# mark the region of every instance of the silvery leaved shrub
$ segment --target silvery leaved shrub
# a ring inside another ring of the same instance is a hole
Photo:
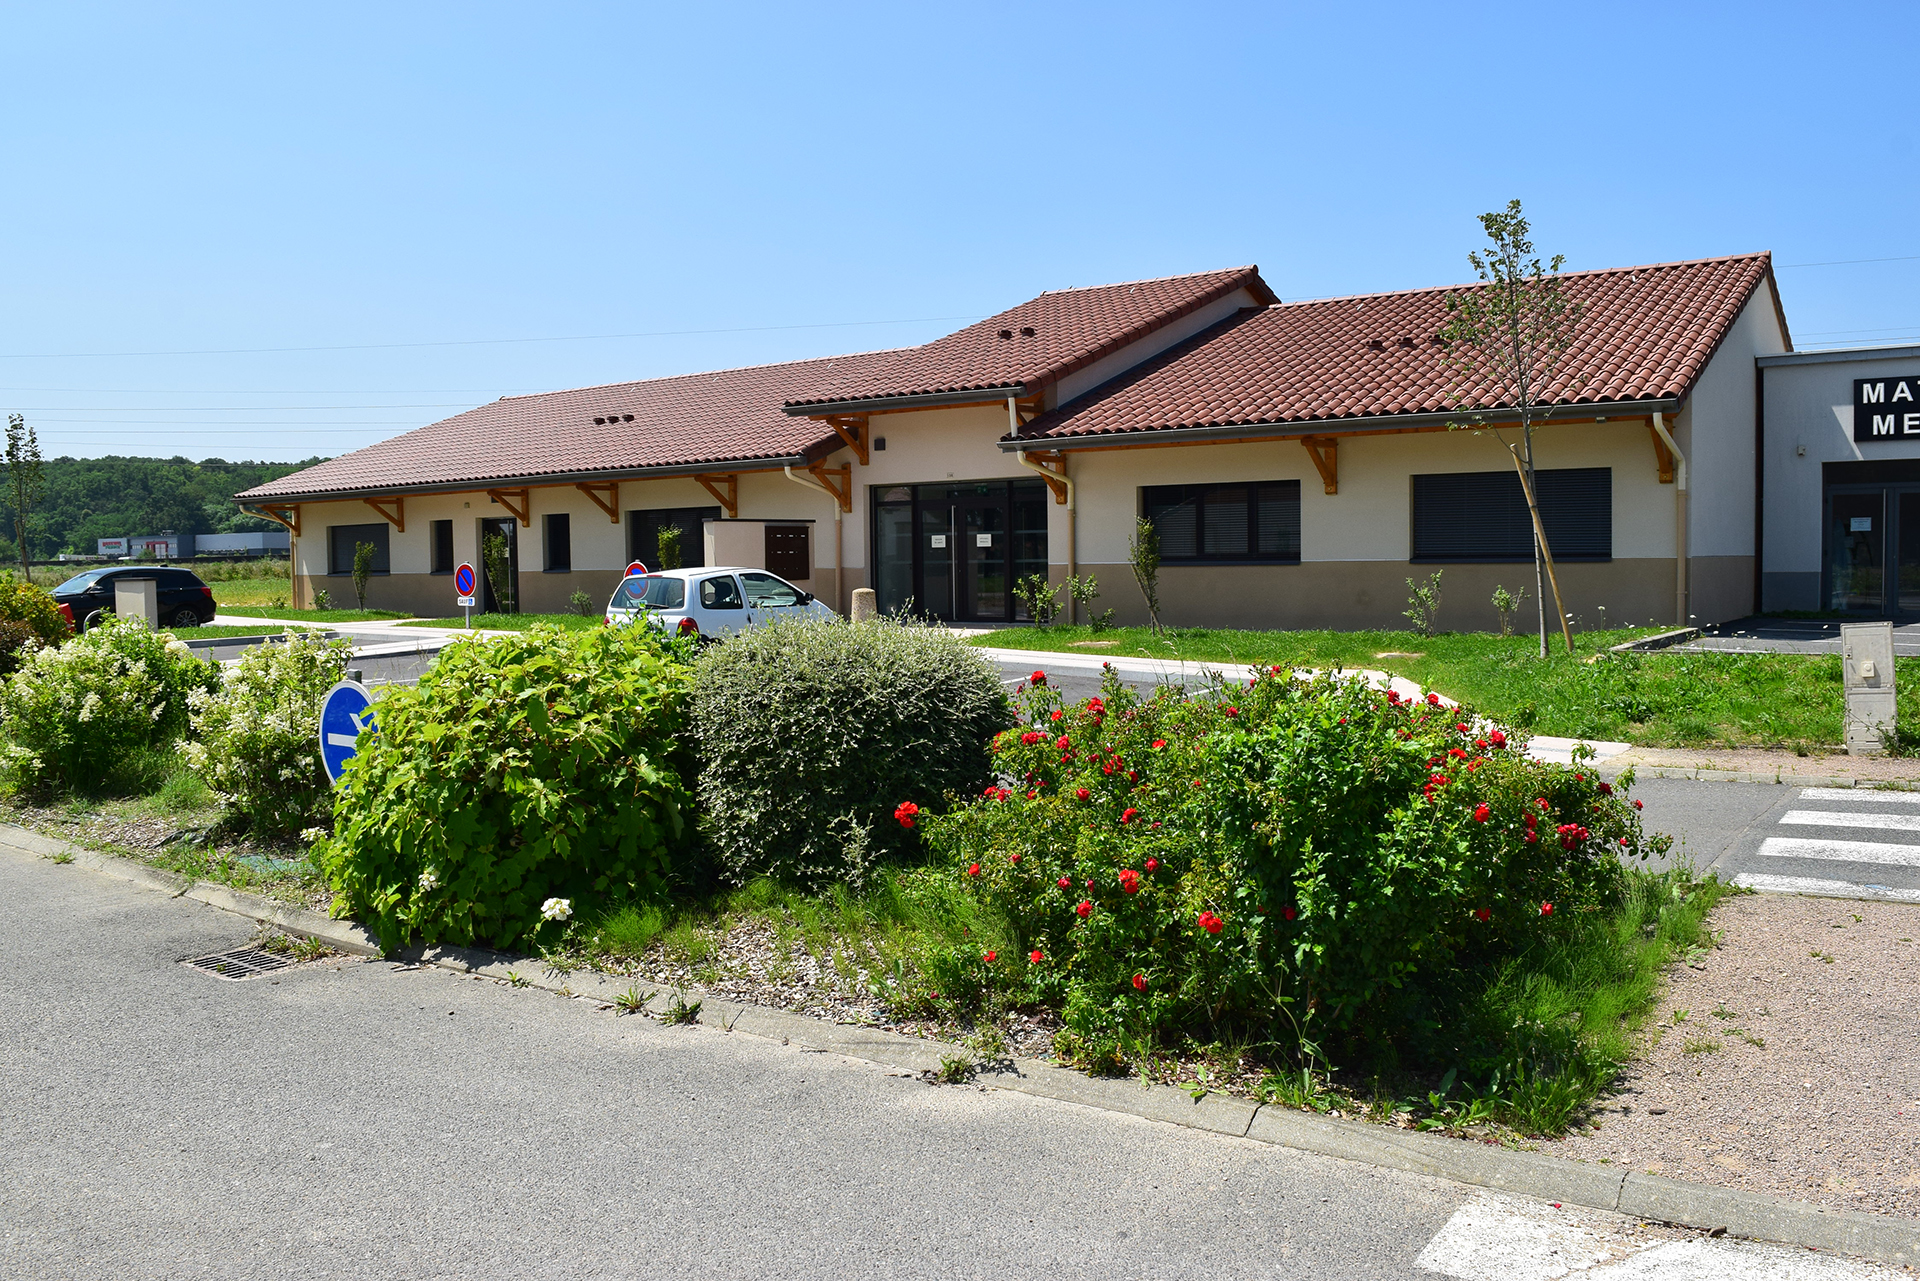
[[[250,647],[236,663],[226,667],[218,689],[193,691],[189,696],[192,735],[179,749],[189,768],[230,808],[261,834],[290,834],[316,822],[327,814],[329,782],[320,761],[317,729],[320,703],[327,690],[342,678],[352,649],[345,641],[326,642],[313,632],[288,630],[285,642]]]
[[[673,862],[692,827],[684,734],[691,673],[686,642],[668,641],[646,626],[569,631],[542,624],[523,634],[462,641],[447,647],[416,688],[388,686],[376,707],[377,734],[363,744],[333,795],[334,836],[318,841],[312,855],[335,891],[334,910],[365,921],[389,949],[409,941],[530,947],[559,937],[574,914],[666,895]]]
[[[111,618],[58,648],[37,648],[0,688],[0,718],[4,718],[5,747],[0,747],[0,778],[9,790],[108,787],[151,748],[170,746],[188,730],[190,696],[217,688],[219,674],[168,633],[151,631],[142,621]]]
[[[1008,700],[996,669],[950,630],[883,618],[860,622],[783,622],[750,631],[702,654],[694,691],[694,719],[701,759],[699,786],[702,820],[724,875],[739,884],[762,874],[813,888],[838,882],[858,885],[877,858],[918,851],[917,842],[892,817],[902,803],[939,807],[950,794],[973,795],[993,776],[986,743],[1012,720]]]

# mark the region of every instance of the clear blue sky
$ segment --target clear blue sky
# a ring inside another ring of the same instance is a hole
[[[282,459],[344,452],[503,394],[916,343],[1048,289],[1255,263],[1284,299],[1462,281],[1479,212],[1524,198],[1541,248],[1582,269],[1771,249],[1800,346],[1920,340],[1920,117],[1913,84],[1920,6],[1908,5],[1176,5],[423,5],[5,5],[0,85],[0,407],[27,410],[49,455],[119,453]]]

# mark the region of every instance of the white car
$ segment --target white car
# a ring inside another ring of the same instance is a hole
[[[666,570],[627,577],[615,591],[604,613],[608,625],[621,625],[645,616],[671,634],[694,635],[708,640],[725,638],[753,625],[784,619],[837,619],[835,611],[787,581],[764,570],[741,567],[704,567],[695,569]]]

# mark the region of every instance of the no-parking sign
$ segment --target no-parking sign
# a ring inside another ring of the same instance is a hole
[[[323,699],[320,718],[319,735],[323,764],[331,780],[337,785],[349,760],[357,753],[359,736],[364,731],[377,731],[371,707],[372,700],[368,689],[358,681],[343,680],[330,689]]]
[[[646,577],[649,571],[643,562],[634,559],[626,568],[624,577]]]
[[[462,563],[457,568],[454,575],[458,606],[471,608],[476,602],[475,598],[476,576],[474,566],[468,563]]]

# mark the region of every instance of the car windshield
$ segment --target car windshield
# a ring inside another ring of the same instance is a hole
[[[108,571],[103,568],[80,573],[54,588],[55,593],[76,593],[83,592]]]
[[[685,606],[685,581],[677,578],[633,576],[623,581],[616,593],[612,604],[612,608],[629,609],[647,607],[659,610],[679,610]]]

